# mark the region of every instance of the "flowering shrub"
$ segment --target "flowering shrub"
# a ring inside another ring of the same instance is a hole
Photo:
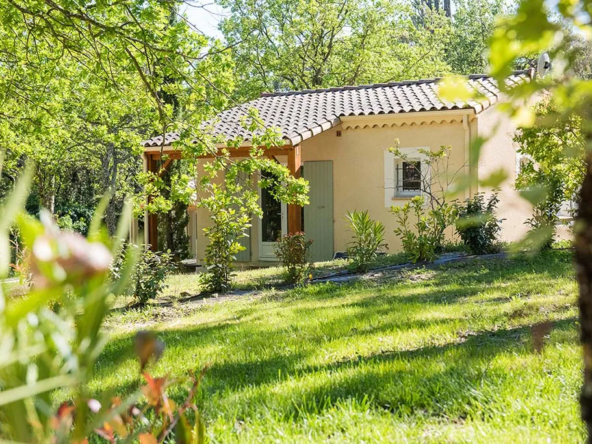
[[[309,259],[311,246],[313,241],[306,238],[305,233],[301,232],[284,235],[277,242],[275,249],[275,253],[285,270],[286,282],[293,283],[303,282],[309,274],[312,266]]]
[[[154,378],[145,370],[149,362],[157,360],[164,350],[164,344],[149,332],[141,332],[135,338],[136,351],[146,386],[125,400],[120,398],[92,399],[88,392],[88,385],[97,359],[107,343],[103,323],[111,307],[112,296],[124,294],[134,270],[138,249],[128,248],[116,278],[111,273],[111,263],[120,253],[131,213],[127,207],[113,239],[101,225],[101,213],[97,214],[90,225],[88,239],[77,233],[60,231],[49,213],[41,213],[41,221],[20,212],[31,177],[30,167],[15,187],[15,191],[0,206],[0,379],[0,442],[38,443],[95,442],[98,435],[112,442],[126,441],[147,444],[171,441],[173,433],[178,442],[199,443],[204,442],[204,428],[195,404],[195,397],[204,372],[192,374],[188,379],[170,381],[166,378]],[[5,297],[1,279],[7,277],[9,266],[9,229],[16,221],[25,250],[32,281],[31,293],[20,298]],[[182,405],[176,406],[166,395],[166,389],[171,383],[189,383],[189,393]],[[56,408],[52,407],[53,392],[63,389],[71,398]]]
[[[457,217],[456,205],[445,202],[433,209],[428,210],[424,208],[425,201],[423,196],[416,196],[401,207],[392,207],[391,211],[395,215],[398,225],[394,232],[401,238],[404,251],[412,262],[423,261],[434,261],[437,252],[441,250],[444,242],[444,236],[446,228],[454,224]]]
[[[473,254],[488,254],[498,252],[500,248],[498,240],[502,220],[496,218],[496,210],[499,200],[497,192],[494,192],[486,203],[484,193],[479,193],[470,199],[467,199],[463,205],[459,205],[459,218],[456,222],[456,229],[463,242]]]

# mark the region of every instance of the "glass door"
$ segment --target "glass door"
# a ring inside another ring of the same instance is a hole
[[[259,254],[260,260],[277,260],[274,251],[274,247],[278,238],[287,233],[287,217],[286,204],[275,199],[267,189],[260,189],[260,202],[263,214],[262,220],[260,221],[259,238]]]

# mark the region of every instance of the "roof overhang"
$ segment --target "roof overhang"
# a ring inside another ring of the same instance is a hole
[[[413,112],[394,114],[367,115],[363,116],[347,116],[341,117],[342,128],[345,130],[352,129],[375,128],[402,126],[407,125],[407,126],[431,124],[452,123],[463,123],[464,116],[468,116],[470,120],[474,119],[477,114],[476,110],[472,108],[436,111]]]

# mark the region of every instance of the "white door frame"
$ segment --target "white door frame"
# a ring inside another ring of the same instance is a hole
[[[259,261],[277,261],[277,258],[275,254],[275,246],[278,242],[263,242],[262,223],[263,219],[261,218],[259,221],[258,235],[259,245]],[[281,226],[282,236],[287,234],[287,205],[283,202],[281,202]],[[259,204],[261,207],[261,194],[263,190],[260,186],[258,190],[259,198]]]

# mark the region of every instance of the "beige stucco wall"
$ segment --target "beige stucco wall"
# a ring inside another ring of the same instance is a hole
[[[491,107],[478,116],[478,128],[479,136],[486,137],[487,141],[482,148],[478,166],[478,176],[481,180],[485,179],[497,170],[503,168],[507,175],[507,180],[502,184],[499,196],[500,201],[498,209],[498,216],[505,219],[502,224],[501,240],[506,241],[516,241],[522,239],[529,229],[524,223],[532,214],[531,207],[529,203],[521,197],[515,189],[515,183],[517,172],[517,165],[516,144],[512,141],[517,128],[505,113],[501,113],[497,107]],[[490,192],[482,187],[480,191]]]

